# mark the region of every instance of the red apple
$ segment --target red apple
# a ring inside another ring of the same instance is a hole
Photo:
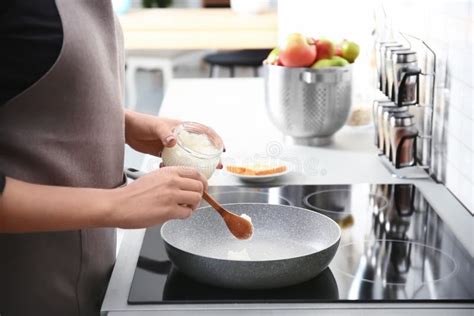
[[[317,52],[317,56],[316,61],[318,61],[322,59],[330,59],[334,56],[335,52],[335,47],[331,40],[324,39],[319,39],[315,41],[316,50]]]
[[[288,36],[285,46],[280,49],[279,59],[284,66],[291,67],[309,67],[315,62],[316,58],[316,50],[312,41],[308,39],[302,35],[298,33],[294,33]]]

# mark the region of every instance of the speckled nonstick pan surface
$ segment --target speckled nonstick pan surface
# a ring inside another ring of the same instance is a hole
[[[327,267],[335,255],[340,239],[340,228],[334,221],[324,215],[305,209],[291,206],[254,203],[239,203],[235,204],[225,204],[226,208],[238,214],[245,213],[251,217],[254,227],[254,234],[251,240],[243,241],[235,239],[230,233],[219,214],[209,206],[196,210],[192,216],[185,220],[172,220],[162,226],[161,232],[169,258],[177,268],[190,277],[198,281],[216,286],[238,289],[260,289],[284,287],[303,282],[313,278]]]

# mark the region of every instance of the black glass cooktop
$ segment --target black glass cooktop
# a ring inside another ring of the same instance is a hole
[[[210,188],[210,192],[220,203],[256,202],[299,206],[327,215],[339,223],[342,229],[341,241],[336,255],[327,269],[311,280],[291,287],[269,290],[236,290],[213,287],[193,280],[176,269],[169,261],[160,234],[160,227],[151,228],[146,231],[128,299],[128,304],[150,304],[268,302],[335,302],[348,301],[465,302],[474,300],[474,285],[472,281],[474,264],[473,259],[414,185],[407,184],[359,184],[355,185],[293,185],[277,187],[248,188],[227,186]]]

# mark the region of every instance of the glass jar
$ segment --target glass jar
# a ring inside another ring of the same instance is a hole
[[[165,147],[162,153],[162,158],[164,166],[181,166],[194,167],[208,179],[211,177],[220,160],[221,154],[223,150],[223,145],[221,139],[213,129],[201,124],[193,122],[184,122],[172,130],[176,140],[176,145],[172,147]]]
[[[389,160],[392,160],[393,149],[391,145],[390,134],[390,118],[395,115],[403,113],[407,113],[408,109],[408,107],[393,107],[395,108],[386,109],[383,113],[382,123],[383,127],[384,143],[384,153]]]
[[[416,146],[416,139],[418,132],[414,125],[413,119],[413,115],[408,113],[403,113],[401,114],[393,115],[390,118],[390,138],[392,150],[393,150],[392,161],[396,168],[401,168],[415,165],[416,159],[415,160]]]
[[[415,51],[401,51],[395,53],[393,57],[393,69],[394,88],[393,99],[396,104],[400,106],[405,106],[418,104],[419,96],[419,76],[421,71],[417,64],[417,56]]]
[[[377,125],[378,143],[378,147],[383,154],[385,151],[385,139],[384,132],[383,113],[386,111],[390,109],[396,108],[396,104],[395,103],[390,101],[391,102],[385,102],[379,105],[377,109]]]
[[[383,99],[385,100],[376,100],[373,102],[372,115],[372,120],[373,118],[375,132],[374,143],[376,147],[380,149],[379,138],[379,126],[378,111],[381,106],[389,104],[394,104],[393,102],[387,99]]]
[[[387,55],[387,51],[391,49],[396,47],[399,48],[403,48],[402,44],[398,43],[388,43],[381,47],[381,78],[382,92],[387,96],[389,96],[388,92],[387,73],[387,62],[385,56]]]
[[[382,50],[383,47],[389,44],[397,44],[396,42],[392,41],[384,41],[380,42],[377,42],[375,47],[375,51],[376,65],[377,70],[378,90],[383,91],[382,75],[383,71]]]
[[[395,81],[393,68],[394,66],[394,59],[397,55],[396,54],[400,52],[403,52],[410,51],[410,49],[405,47],[389,47],[386,51],[385,61],[386,69],[387,96],[390,100],[394,101],[394,91]]]

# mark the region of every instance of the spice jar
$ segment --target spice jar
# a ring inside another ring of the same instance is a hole
[[[408,113],[399,113],[390,117],[390,136],[391,146],[393,150],[392,161],[396,168],[401,168],[415,165],[416,159],[415,160],[416,146],[416,139],[418,132],[414,125],[413,115]]]
[[[400,106],[414,105],[419,103],[419,76],[421,72],[417,64],[417,59],[416,52],[412,51],[401,51],[395,53],[393,57],[393,67],[394,89],[394,102]]]
[[[165,147],[162,153],[162,159],[165,166],[184,166],[193,167],[202,173],[208,180],[212,175],[219,162],[223,147],[222,141],[215,131],[204,125],[192,122],[184,122],[172,130],[177,142],[175,146],[171,147]]]
[[[383,99],[385,100],[376,100],[373,102],[372,115],[374,124],[375,132],[374,143],[380,150],[379,141],[379,126],[378,111],[379,107],[383,106],[384,105],[390,105],[395,106],[395,104],[391,101],[387,99]]]
[[[389,101],[389,102],[379,105],[377,111],[377,125],[378,143],[378,147],[381,151],[383,154],[385,151],[385,141],[384,130],[383,117],[383,113],[388,110],[397,108],[396,104],[393,102]]]
[[[382,115],[382,121],[384,140],[384,153],[390,161],[391,159],[392,161],[392,156],[394,151],[391,145],[390,132],[390,118],[394,115],[403,113],[407,113],[408,109],[408,107],[393,107],[395,108],[390,108],[385,110]]]
[[[393,41],[384,41],[382,42],[377,42],[376,45],[376,50],[375,55],[377,72],[378,88],[381,91],[383,91],[382,78],[383,67],[383,63],[382,58],[383,60],[382,49],[383,47],[390,44],[399,44]]]
[[[395,88],[394,71],[393,72],[394,66],[394,58],[396,58],[397,54],[401,52],[405,52],[410,51],[410,49],[405,47],[400,47],[396,46],[398,47],[389,47],[386,51],[385,61],[386,69],[386,84],[387,96],[390,100],[394,101],[395,99],[394,92]]]
[[[381,83],[382,89],[381,89],[384,94],[388,96],[388,92],[387,73],[387,69],[386,60],[385,56],[387,55],[387,51],[394,47],[401,48],[404,46],[402,44],[395,42],[393,43],[388,43],[382,46],[381,47],[381,52],[380,50],[381,56]]]

